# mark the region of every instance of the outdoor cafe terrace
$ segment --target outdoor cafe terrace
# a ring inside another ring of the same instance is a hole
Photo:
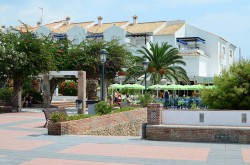
[[[154,96],[154,100],[153,102],[157,103],[161,103],[167,107],[173,109],[203,109],[207,108],[207,106],[203,104],[201,99],[199,95],[200,90],[205,89],[211,89],[215,87],[215,86],[194,85],[180,85],[176,84],[168,85],[162,85],[156,84],[158,85],[154,85],[147,87],[147,91],[151,91],[152,95]],[[134,105],[135,104],[139,104],[140,100],[139,102],[138,94],[143,94],[144,89],[145,91],[145,86],[138,84],[127,84],[123,85],[119,84],[113,84],[109,86],[109,91],[111,92],[111,96],[113,96],[113,92],[117,89],[120,91],[124,91],[124,89],[126,89],[126,93],[122,95],[121,96],[121,100],[122,102],[126,102],[127,96],[126,98],[126,94],[130,94],[130,96],[133,100]],[[169,100],[166,104],[164,98],[162,98],[163,93],[162,92],[167,90],[170,91],[170,95]],[[179,97],[181,93],[183,97]],[[195,93],[194,92],[195,91],[196,95],[191,95]]]

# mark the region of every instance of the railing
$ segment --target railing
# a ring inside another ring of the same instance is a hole
[[[155,100],[155,102],[160,103],[162,103],[166,109],[167,106],[167,108],[176,109],[206,109],[207,107],[204,103],[203,105],[201,98],[197,97],[186,97],[182,98],[170,98],[166,103],[164,99],[161,99]]]

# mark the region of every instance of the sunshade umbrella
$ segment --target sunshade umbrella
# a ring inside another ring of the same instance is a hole
[[[173,91],[180,90],[184,90],[183,87],[185,86],[177,84],[176,84],[173,84],[169,85],[163,85],[161,89],[166,90],[175,90]]]
[[[161,88],[163,85],[156,84],[156,85],[149,86],[148,89],[157,90],[157,100],[158,98],[158,92]]]
[[[123,85],[119,84],[113,84],[109,86],[109,89],[122,89],[123,87]]]
[[[126,89],[142,90],[146,88],[142,85],[138,84],[126,84],[122,86]]]
[[[206,89],[212,89],[217,87],[214,85],[210,85],[212,86],[205,86]]]
[[[163,85],[161,88],[161,89],[166,90],[184,90],[184,86],[182,85],[176,84],[172,84],[170,85]]]
[[[204,86],[199,84],[197,85],[185,85],[186,90],[200,90],[204,88]]]

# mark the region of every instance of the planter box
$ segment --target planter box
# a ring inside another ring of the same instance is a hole
[[[161,114],[161,125],[146,125],[146,139],[153,140],[179,141],[194,142],[208,142],[231,143],[250,143],[250,111],[244,110],[221,110],[213,111],[185,110],[163,110]]]
[[[62,135],[62,128],[61,123],[57,123],[49,122],[48,125],[48,135]]]
[[[141,125],[146,122],[146,113],[147,115],[146,109],[144,109],[140,108],[140,109],[128,111],[117,113],[99,116],[83,119],[78,120],[66,121],[58,123],[49,122],[48,125],[48,134],[51,135],[62,135],[66,134],[83,135],[101,135],[108,136],[106,135],[113,136],[140,136],[141,130]]]
[[[228,111],[223,110],[211,111],[213,110],[208,111],[188,110],[163,110],[162,113],[162,124],[165,125],[183,125],[204,126],[227,126],[250,127],[250,111],[244,110],[226,110]]]

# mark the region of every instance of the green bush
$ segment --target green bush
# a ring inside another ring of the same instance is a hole
[[[13,88],[1,88],[0,91],[0,100],[6,101],[7,102],[11,101],[11,100],[13,93]]]
[[[95,115],[81,114],[76,114],[78,115],[68,116],[66,118],[67,121],[74,120],[78,120],[86,118],[92,117]]]
[[[95,108],[95,111],[97,115],[101,115],[108,114],[112,112],[113,106],[109,105],[107,105],[109,104],[103,101],[101,101],[98,103],[97,104]]]
[[[41,104],[43,101],[43,97],[41,92],[37,92],[37,91],[33,89],[30,89],[23,91],[22,96],[23,99],[25,97],[28,92],[30,97],[31,95],[32,98],[31,103],[34,104]]]
[[[77,83],[74,81],[66,81],[62,82],[59,86],[59,93],[60,93],[64,96],[76,96],[78,91],[77,87]]]
[[[216,87],[212,89],[207,89],[202,91],[202,102],[207,105],[208,105],[209,108],[222,109],[248,110],[250,110],[250,63],[249,59],[244,61],[240,61],[234,64],[230,67],[228,71],[224,70],[222,71],[221,75],[215,77],[214,80],[214,84]]]
[[[140,105],[142,105],[144,107],[148,106],[146,105],[152,102],[153,100],[153,95],[149,94],[151,93],[146,93],[143,95],[139,95]]]
[[[133,107],[123,107],[123,108],[113,111],[113,113],[117,113],[122,112],[133,110],[136,108]]]
[[[67,116],[66,115],[65,113],[53,112],[50,120],[53,122],[59,122],[66,121]]]

